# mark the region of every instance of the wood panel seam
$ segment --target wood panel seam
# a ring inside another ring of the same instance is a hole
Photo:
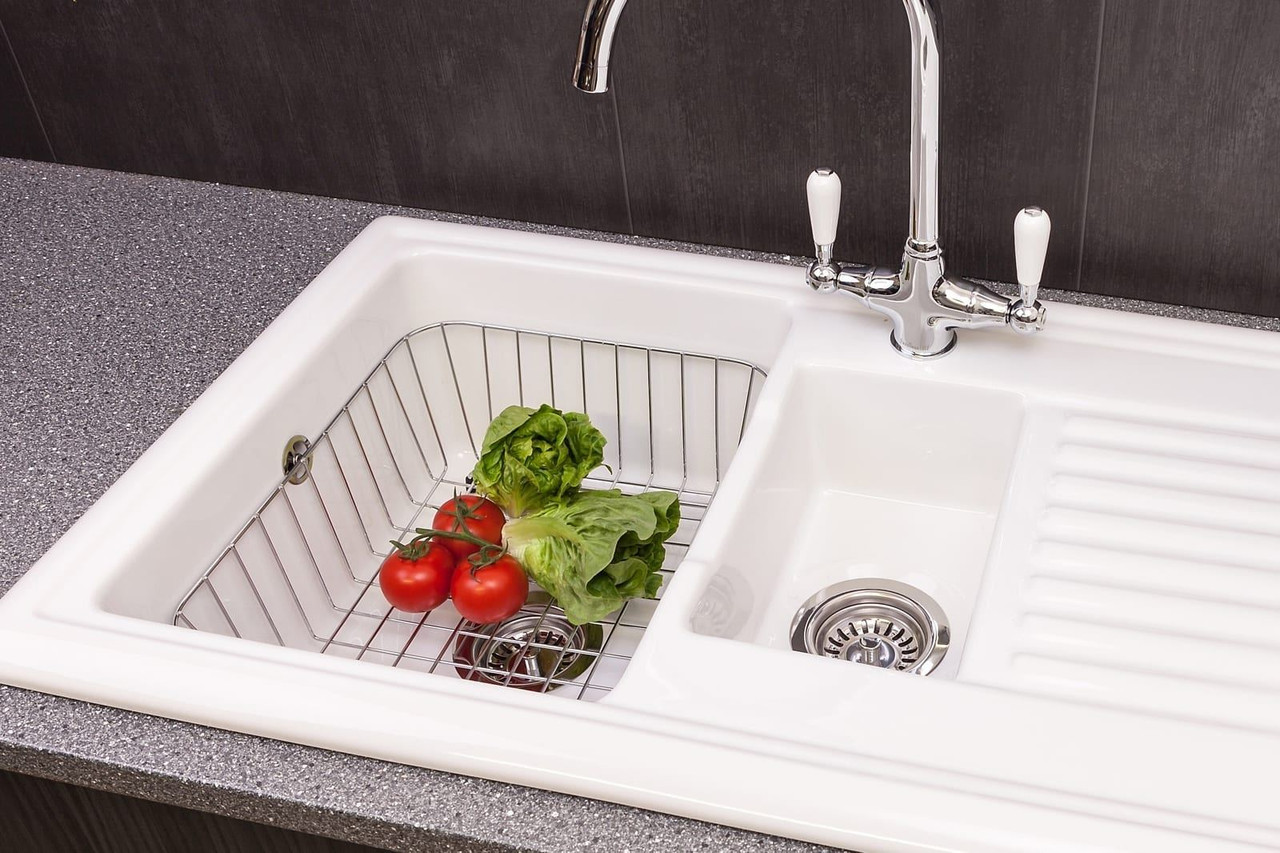
[[[616,94],[616,89],[610,88],[609,92],[611,100],[622,182],[623,196],[627,217],[628,234],[636,235],[630,195],[624,143]]]
[[[0,32],[18,75],[27,101],[30,106],[50,158],[54,162],[59,162],[39,109],[32,94],[24,71],[1,18],[0,20]]]
[[[1092,164],[1096,127],[1096,123],[1105,35],[1107,0],[1099,0],[1098,27],[1092,99],[1090,106],[1088,134],[1085,155],[1083,183],[1083,196],[1081,200],[1080,230],[1077,259],[1075,290],[1080,292],[1083,282],[1083,273],[1088,224],[1088,209],[1091,190]]]

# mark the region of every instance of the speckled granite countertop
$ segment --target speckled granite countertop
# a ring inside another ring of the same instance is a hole
[[[772,256],[266,191],[0,159],[0,571],[0,593],[5,592],[373,217],[394,213],[746,257]],[[771,851],[817,851],[823,848],[606,803],[324,751],[0,686],[0,768],[396,850],[463,851]],[[1278,330],[1280,321],[1049,291],[1047,298]]]

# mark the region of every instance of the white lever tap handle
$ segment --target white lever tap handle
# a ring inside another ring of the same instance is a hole
[[[839,177],[832,169],[822,168],[812,172],[808,177],[806,186],[809,212],[815,246],[829,246],[835,242],[839,219],[841,192],[841,182]]]
[[[1027,207],[1017,214],[1014,225],[1014,235],[1017,277],[1020,288],[1020,297],[1024,305],[1031,306],[1035,304],[1042,276],[1051,230],[1051,221],[1048,213],[1037,207]]]

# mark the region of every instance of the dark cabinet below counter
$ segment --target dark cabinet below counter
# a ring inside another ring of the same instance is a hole
[[[375,848],[306,834],[23,775],[0,771],[0,847],[8,853],[217,853],[373,853]]]

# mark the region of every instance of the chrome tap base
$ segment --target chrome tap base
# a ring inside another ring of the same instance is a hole
[[[891,342],[896,352],[914,359],[928,359],[947,354],[956,346],[957,330],[1009,325],[1021,334],[1034,333],[1044,326],[1044,310],[1038,301],[1030,306],[997,293],[981,284],[946,272],[941,252],[936,245],[921,248],[909,242],[904,252],[902,267],[899,271],[863,264],[841,264],[833,260],[823,260],[830,255],[823,251],[807,270],[806,281],[813,290],[824,293],[842,291],[856,298],[869,308],[889,318],[892,323]]]
[[[889,337],[891,345],[899,354],[915,360],[926,360],[939,357],[948,354],[954,349],[959,337],[954,331],[948,330],[949,338],[942,348],[935,351],[927,352],[917,351],[906,346],[898,340],[895,333],[891,331]]]

